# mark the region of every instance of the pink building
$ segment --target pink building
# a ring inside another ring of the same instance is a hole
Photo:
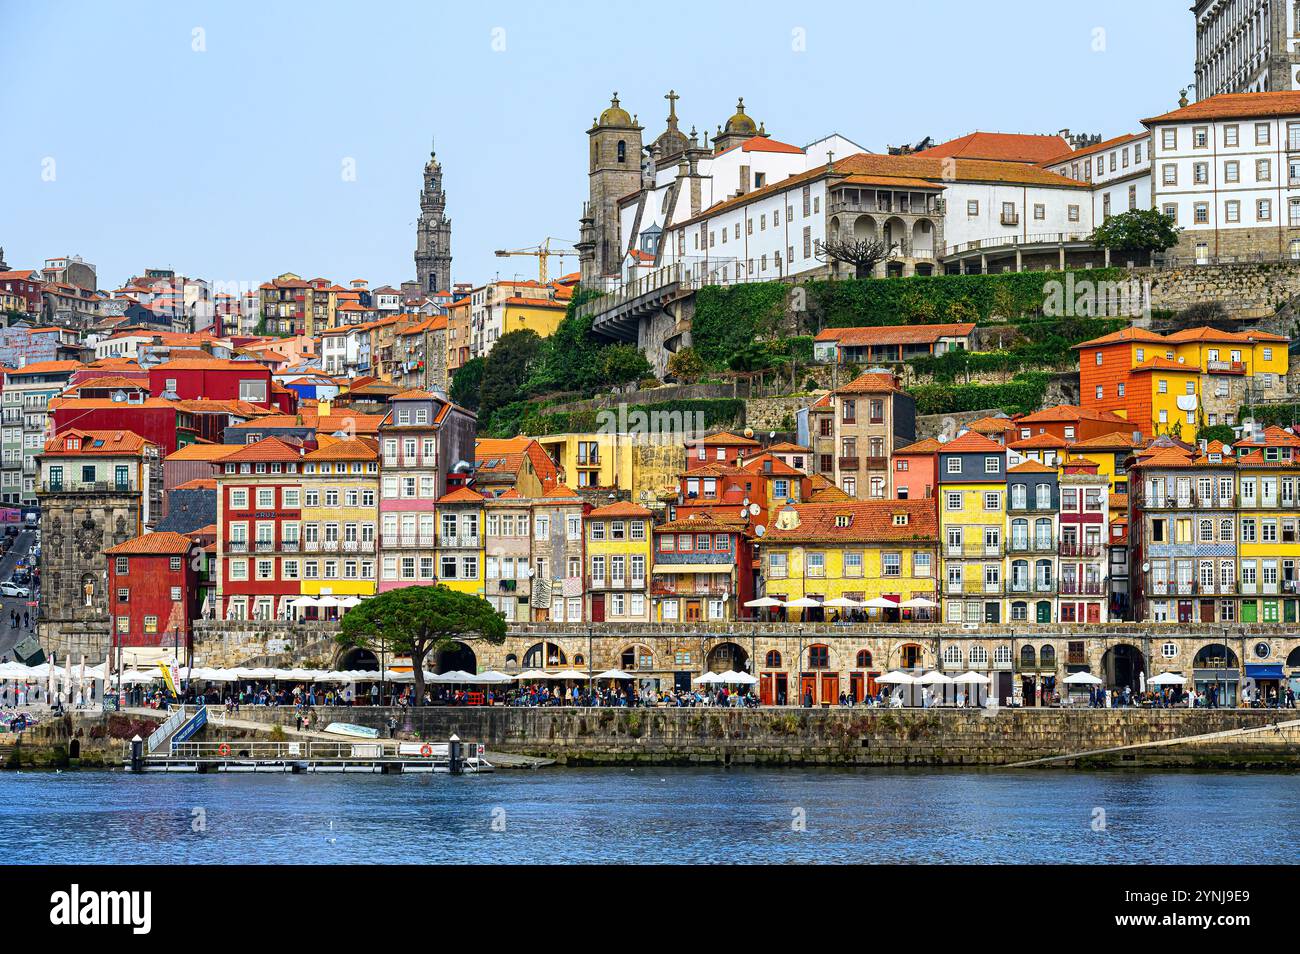
[[[891,459],[895,499],[926,499],[934,496],[937,483],[937,455],[943,444],[932,438],[928,438],[895,450]]]

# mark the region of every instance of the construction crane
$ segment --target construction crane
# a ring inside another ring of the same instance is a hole
[[[545,285],[548,279],[547,261],[549,257],[557,257],[578,256],[577,250],[570,248],[551,249],[551,241],[561,242],[548,237],[539,245],[534,247],[514,250],[499,249],[494,252],[497,257],[523,256],[529,256],[538,258],[539,278],[539,283]]]

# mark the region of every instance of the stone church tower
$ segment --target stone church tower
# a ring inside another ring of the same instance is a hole
[[[642,126],[620,106],[618,96],[614,92],[610,107],[602,112],[589,131],[589,198],[580,221],[580,237],[576,245],[579,255],[582,283],[589,287],[599,287],[601,277],[619,274],[623,258],[618,210],[618,200],[642,188]]]
[[[451,226],[445,210],[445,195],[442,185],[442,170],[433,150],[424,168],[423,187],[420,197],[420,213],[417,225],[417,246],[414,256],[417,281],[422,292],[451,290]]]

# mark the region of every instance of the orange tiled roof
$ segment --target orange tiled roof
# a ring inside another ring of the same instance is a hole
[[[1041,163],[1066,156],[1072,152],[1068,142],[1058,134],[1025,134],[976,131],[961,137],[935,145],[916,154],[920,156],[931,156],[1027,163]]]
[[[836,328],[825,329],[817,334],[814,341],[837,341],[841,346],[856,347],[875,345],[892,345],[933,343],[944,337],[965,337],[970,335],[976,327],[974,323],[949,323],[943,324],[895,325],[866,327]]]
[[[764,544],[779,544],[790,542],[838,541],[860,543],[883,543],[894,544],[910,541],[932,543],[937,540],[938,526],[936,505],[933,499],[914,500],[881,500],[799,504],[792,506],[799,519],[799,527],[786,530],[780,529],[778,520],[769,525],[762,540]],[[895,525],[895,515],[906,515],[906,525]],[[848,526],[836,526],[842,517],[848,517]]]
[[[1142,328],[1129,327],[1097,338],[1074,345],[1071,349],[1076,350],[1089,347],[1117,344],[1128,342],[1165,343],[1165,338],[1157,333]]]
[[[69,428],[45,442],[43,456],[73,456],[86,455],[139,456],[144,448],[153,444],[130,430],[85,430]],[[70,439],[77,439],[79,446],[73,450],[66,445]]]
[[[435,502],[439,504],[470,503],[482,504],[485,498],[480,494],[466,487],[461,487],[444,495]]]
[[[222,463],[267,462],[277,462],[300,461],[301,455],[296,447],[277,437],[267,437],[255,443],[238,448],[222,458]]]
[[[1236,332],[1220,330],[1207,326],[1185,329],[1165,335],[1164,341],[1181,343],[1190,342],[1237,343],[1289,343],[1289,338],[1283,336],[1255,330]]]
[[[1128,450],[1142,446],[1142,442],[1133,440],[1131,431],[1116,431],[1110,433],[1072,442],[1070,448],[1072,452],[1079,452],[1115,450]]]
[[[1076,405],[1060,404],[1031,413],[1017,419],[1018,424],[1077,422],[1085,420],[1124,424],[1128,423],[1124,418],[1112,412],[1082,407]]]
[[[245,445],[235,445],[204,443],[192,443],[179,447],[176,451],[164,458],[164,462],[169,461],[215,461]]]
[[[861,394],[886,393],[901,390],[894,375],[887,372],[878,372],[868,371],[835,390],[834,394]]]
[[[1045,465],[1034,460],[1026,460],[1008,469],[1008,473],[1056,473],[1056,468]]]
[[[963,425],[968,429],[985,435],[994,434],[999,434],[1015,430],[1015,422],[1009,418],[992,416],[988,416],[967,422]]]
[[[1172,111],[1141,120],[1146,125],[1160,122],[1175,121],[1181,122],[1214,119],[1245,118],[1264,118],[1278,116],[1291,116],[1300,113],[1300,91],[1281,90],[1268,92],[1223,94],[1215,95]]]
[[[895,449],[894,455],[913,454],[927,454],[936,453],[944,447],[939,441],[933,438],[927,438],[904,447]]]
[[[107,555],[174,555],[187,553],[194,544],[190,536],[168,531],[158,531],[143,535],[108,548],[103,552]]]
[[[216,480],[213,478],[196,478],[185,482],[172,489],[179,490],[216,490]]]
[[[941,453],[1005,453],[1006,448],[985,436],[973,431],[968,431],[941,446]]]
[[[1006,446],[1014,450],[1051,449],[1063,449],[1068,445],[1064,439],[1049,433],[1043,433],[1012,442]]]
[[[593,509],[587,515],[587,519],[600,518],[626,518],[630,517],[645,518],[654,516],[649,509],[627,501],[621,501]]]
[[[351,439],[349,440],[336,440],[320,446],[315,450],[304,455],[303,460],[308,461],[337,460],[378,460],[377,450],[368,441]]]

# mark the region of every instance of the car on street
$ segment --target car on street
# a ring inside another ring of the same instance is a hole
[[[26,598],[30,596],[30,590],[29,588],[10,581],[0,583],[0,595],[8,597],[19,597]]]

